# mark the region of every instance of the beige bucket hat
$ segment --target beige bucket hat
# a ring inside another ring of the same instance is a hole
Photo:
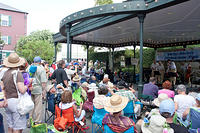
[[[168,95],[164,93],[162,93],[158,95],[158,98],[154,99],[153,104],[157,106],[158,108],[160,104],[163,100],[169,99]]]
[[[111,97],[106,99],[104,105],[105,110],[112,113],[118,112],[124,109],[128,103],[128,98],[126,97],[120,96],[116,94],[112,96]]]
[[[25,62],[25,60],[23,58],[19,57],[17,53],[11,53],[8,57],[3,60],[3,65],[10,68],[18,67],[24,64]]]

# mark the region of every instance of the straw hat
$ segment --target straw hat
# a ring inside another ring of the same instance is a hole
[[[141,128],[143,133],[163,133],[164,126],[166,123],[166,119],[160,115],[152,115],[149,121],[149,125],[147,127],[144,122],[143,120]],[[174,133],[174,130],[171,128],[167,128],[168,133]]]
[[[169,99],[167,94],[163,93],[162,93],[158,95],[158,98],[154,99],[153,104],[157,106],[158,108],[160,104],[160,103],[165,100],[168,99]]]
[[[79,82],[81,78],[77,75],[72,79],[74,82]]]
[[[8,57],[4,59],[3,64],[5,66],[11,68],[18,67],[24,64],[25,62],[25,60],[23,58],[19,57],[17,53],[11,53]]]
[[[106,111],[111,112],[113,113],[118,112],[124,109],[126,106],[128,102],[128,98],[126,97],[121,96],[114,94],[116,95],[111,96],[113,97],[107,98],[107,100],[105,100],[104,107]]]

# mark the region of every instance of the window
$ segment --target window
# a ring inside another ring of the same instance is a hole
[[[1,36],[1,41],[2,39],[4,43],[7,44],[11,44],[11,37],[9,36]]]
[[[1,24],[0,22],[1,26],[11,26],[11,16],[2,14],[0,14],[0,15]]]

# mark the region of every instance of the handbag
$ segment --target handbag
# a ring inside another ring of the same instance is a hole
[[[16,78],[17,80],[17,74],[19,71],[20,70],[15,70],[12,72],[13,76],[14,83],[16,87],[18,95],[18,100],[17,111],[18,111],[20,115],[25,115],[31,111],[34,107],[34,104],[32,100],[30,95],[26,92],[23,94],[20,93],[17,87]]]
[[[32,118],[30,118],[31,128],[30,129],[30,133],[48,133],[47,124],[45,123],[38,124],[34,124],[34,121],[33,123]]]

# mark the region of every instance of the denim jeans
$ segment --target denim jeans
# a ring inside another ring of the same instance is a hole
[[[0,112],[0,133],[4,133],[4,129],[3,118],[2,114]]]

